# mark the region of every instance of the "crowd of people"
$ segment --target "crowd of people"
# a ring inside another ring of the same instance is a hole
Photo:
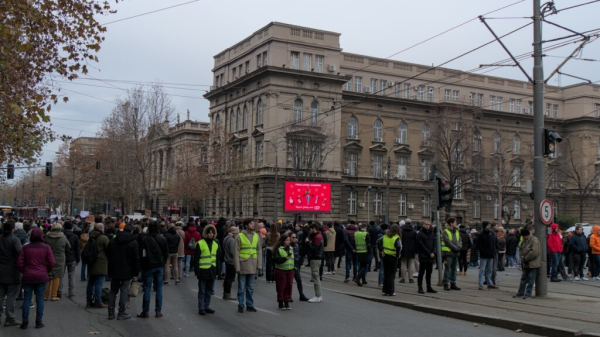
[[[44,301],[59,301],[63,296],[74,297],[76,267],[81,264],[81,281],[86,283],[86,309],[108,309],[108,319],[126,320],[132,318],[127,312],[130,296],[138,296],[139,288],[143,291],[142,310],[136,317],[143,319],[150,318],[151,294],[155,293],[154,318],[162,318],[163,286],[173,280],[175,287],[193,272],[198,282],[198,315],[215,314],[211,306],[217,280],[222,280],[223,300],[233,300],[232,288],[237,275],[238,313],[256,312],[253,297],[255,280],[263,275],[268,283],[274,282],[278,310],[291,311],[293,285],[295,280],[299,300],[317,304],[323,301],[321,283],[323,274],[334,275],[345,264],[343,280],[361,286],[367,284],[367,273],[378,272],[378,284],[383,296],[395,296],[395,278],[398,271],[399,283],[415,283],[419,294],[436,293],[431,281],[433,268],[443,268],[443,290],[458,292],[457,275],[467,275],[468,267],[479,267],[479,289],[499,289],[496,272],[509,268],[522,268],[520,287],[514,297],[530,298],[541,264],[541,244],[535,236],[535,228],[530,222],[522,228],[506,230],[497,223],[482,221],[480,232],[458,224],[456,218],[448,218],[440,232],[441,260],[437,255],[436,228],[428,222],[414,223],[409,219],[391,225],[375,222],[342,224],[338,221],[323,223],[311,220],[305,224],[279,220],[273,223],[251,219],[236,221],[222,218],[212,223],[197,220],[185,223],[162,218],[158,221],[119,219],[96,217],[93,223],[78,218],[54,221],[10,219],[3,222],[0,243],[0,302],[5,303],[5,318],[4,325],[28,329],[30,308],[35,307],[35,328],[43,328]],[[600,227],[595,227],[587,239],[580,225],[571,233],[562,233],[554,223],[546,241],[549,260],[547,274],[552,282],[559,282],[558,273],[565,280],[600,280]],[[309,268],[315,296],[306,297],[300,272],[302,267]],[[15,319],[15,302],[22,298],[22,323]],[[103,294],[104,283],[110,281],[109,291]],[[583,273],[587,264],[590,273]]]

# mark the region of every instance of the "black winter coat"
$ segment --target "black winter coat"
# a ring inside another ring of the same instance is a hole
[[[417,234],[411,225],[406,225],[402,227],[402,243],[401,258],[414,258],[418,251],[417,242]]]
[[[418,244],[418,248],[419,260],[421,262],[432,262],[435,260],[431,257],[431,253],[435,254],[436,250],[436,239],[435,235],[431,229],[427,231],[423,227],[417,235],[416,240]]]
[[[466,229],[460,229],[459,232],[462,244],[461,251],[465,251],[469,250],[472,246],[472,242],[469,233],[467,233]]]
[[[477,242],[477,248],[480,254],[480,257],[488,259],[490,258],[494,258],[496,253],[496,242],[495,235],[490,231],[484,231],[479,234]]]
[[[338,257],[343,255],[344,249],[344,228],[340,225],[334,226],[334,228],[336,233],[335,252],[335,256]]]
[[[168,246],[166,238],[162,235],[158,234],[147,234],[142,236],[141,235],[139,249],[140,249],[141,265],[142,269],[145,270],[164,266],[168,257]],[[145,256],[143,255],[145,250]]]
[[[166,238],[168,247],[168,253],[171,254],[178,253],[179,243],[181,239],[181,237],[177,233],[175,227],[171,227],[164,236]]]
[[[518,241],[517,237],[513,234],[509,234],[506,238],[506,255],[514,256],[516,253],[518,245]]]
[[[370,238],[370,242],[366,242],[373,247],[376,247],[377,243],[378,229],[374,226],[369,226],[368,231],[369,236]]]
[[[106,254],[108,261],[108,275],[114,279],[125,280],[130,280],[134,277],[138,277],[140,270],[140,255],[138,243],[132,233],[119,231],[116,235],[115,239],[111,240],[106,250]]]
[[[589,249],[588,241],[584,234],[580,235],[574,233],[569,240],[569,248],[571,252],[578,253],[587,253]]]
[[[66,256],[66,262],[67,264],[72,263],[79,263],[80,261],[80,250],[79,239],[75,233],[69,230],[67,230],[66,232],[65,230],[65,235],[70,244],[71,248],[66,250],[65,254]]]

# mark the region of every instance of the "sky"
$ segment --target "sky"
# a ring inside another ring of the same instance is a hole
[[[112,6],[118,13],[97,19],[102,24],[122,19],[126,20],[108,24],[104,42],[98,55],[100,62],[93,65],[88,75],[95,79],[150,82],[161,81],[167,86],[166,90],[184,121],[186,109],[190,110],[192,120],[208,121],[208,102],[202,96],[212,83],[213,56],[242,40],[270,22],[275,21],[342,33],[340,42],[344,51],[377,57],[403,61],[429,65],[437,65],[493,39],[492,35],[476,17],[511,4],[518,3],[500,11],[487,15],[489,23],[499,36],[507,33],[531,21],[533,0],[460,0],[380,1],[372,2],[349,0],[305,0],[300,2],[276,1],[236,1],[144,0],[126,0]],[[130,83],[106,82],[86,79],[82,78],[68,83],[59,83],[69,97],[69,103],[60,103],[51,110],[52,129],[59,135],[94,137],[100,128],[102,120],[110,114],[116,98],[125,96],[125,90],[134,86]],[[600,2],[566,10],[547,19],[576,31],[584,31],[600,28],[597,15],[600,11]],[[509,57],[497,42],[444,66],[465,71]],[[600,81],[600,61],[572,60],[563,68],[563,72],[586,78],[592,81]],[[503,40],[515,55],[532,51],[533,27],[529,26]],[[548,53],[544,63],[546,76],[574,49],[575,44]],[[45,145],[40,162],[52,161],[60,145],[60,140]],[[526,80],[517,68],[503,67],[490,75]],[[586,46],[581,57],[600,60],[600,40]],[[544,39],[569,35],[567,31],[545,24],[543,29]],[[555,0],[556,9],[560,9],[591,1],[587,0]],[[475,19],[443,35],[403,52],[407,48],[471,19]],[[528,72],[532,74],[533,61],[529,59],[521,63]],[[134,16],[176,5],[190,3],[158,12],[127,19]],[[579,81],[562,76],[560,85],[568,85]],[[554,77],[548,84],[558,85],[558,78]]]

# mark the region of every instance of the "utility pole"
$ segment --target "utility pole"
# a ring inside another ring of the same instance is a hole
[[[535,235],[540,243],[541,266],[539,274],[536,281],[536,296],[544,298],[547,294],[547,279],[544,275],[547,265],[546,226],[541,222],[539,211],[541,203],[545,198],[545,162],[543,154],[544,124],[544,117],[543,113],[544,105],[544,81],[542,51],[542,25],[541,0],[533,0],[534,62],[534,94],[533,98],[534,102],[534,156],[533,160],[534,172],[534,213]]]
[[[387,170],[387,174],[386,181],[387,179],[386,190],[386,221],[389,225],[390,221],[390,214],[389,195],[390,185],[391,165],[391,160],[389,156],[388,155]]]
[[[440,192],[438,180],[437,175],[437,167],[434,165],[432,165],[430,171],[430,179],[434,184],[435,205],[436,209],[435,215],[436,229],[435,233],[436,237],[436,259],[438,266],[438,281],[437,286],[442,286],[443,278],[443,268],[441,246],[441,235],[440,212],[439,210],[440,206]]]

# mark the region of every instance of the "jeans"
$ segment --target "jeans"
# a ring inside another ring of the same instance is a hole
[[[423,277],[424,275],[426,280],[427,289],[431,289],[431,278],[433,267],[433,262],[429,262],[421,261],[420,264],[419,272],[418,277],[418,281],[417,279],[419,289],[423,288],[422,287]]]
[[[413,280],[414,269],[414,258],[402,257],[401,260],[401,280],[405,280],[407,277],[409,280]]]
[[[600,254],[593,254],[592,253],[590,262],[592,273],[592,277],[598,277],[600,273]]]
[[[20,283],[0,283],[0,318],[3,312],[2,306],[4,303],[5,295],[6,297],[6,314],[7,320],[15,320],[14,312],[14,308],[16,299],[20,292]]]
[[[558,278],[558,268],[559,260],[561,256],[561,253],[550,253],[550,263],[551,279],[555,279]]]
[[[235,270],[235,266],[232,264],[226,264],[225,271],[225,278],[223,284],[223,290],[224,294],[230,294],[231,292],[232,285],[235,280],[236,271]]]
[[[294,278],[296,282],[298,291],[301,298],[303,295],[304,297],[302,280],[300,273],[300,268],[297,268],[294,272]]]
[[[394,284],[395,278],[395,274],[397,267],[397,258],[394,256],[385,255],[382,259],[381,263],[383,264],[383,272],[384,272],[382,293],[390,295],[393,294],[395,290],[395,286]]]
[[[206,280],[201,278],[198,282],[199,291],[198,292],[198,306],[199,310],[204,310],[209,308],[211,300],[211,296],[213,285],[215,281],[214,279],[210,279]]]
[[[121,315],[125,313],[126,308],[126,304],[129,297],[129,291],[131,279],[125,280],[112,278],[111,283],[109,300],[108,309],[109,315],[114,315],[116,303],[116,298],[120,291],[119,304],[119,309],[118,314]]]
[[[355,278],[358,280],[366,280],[366,276],[369,269],[369,263],[371,262],[363,261],[359,261],[358,264],[358,270],[357,274]]]
[[[321,283],[319,275],[319,269],[321,266],[321,260],[311,260],[310,262],[311,274],[311,280],[312,280],[314,284],[315,296],[317,297],[321,297],[322,293],[321,292]]]
[[[335,266],[334,264],[335,260],[334,253],[333,251],[331,252],[325,252],[325,259],[328,273],[329,272],[334,272],[335,270]]]
[[[570,260],[569,262],[570,266],[569,270],[570,268],[572,270],[575,277],[584,277],[583,269],[585,264],[586,259],[586,255],[585,252],[572,252],[570,255]]]
[[[506,257],[507,261],[507,265],[510,267],[513,267],[515,264],[515,255],[508,255],[507,253]]]
[[[536,280],[538,268],[523,268],[519,289],[516,296],[524,296],[531,297],[532,293],[532,290]]]
[[[382,285],[384,281],[384,266],[383,259],[380,259],[379,262],[378,279],[378,285]],[[395,274],[395,269],[394,272]]]
[[[244,308],[244,299],[246,307],[254,307],[253,300],[253,291],[255,278],[256,274],[238,274],[238,306]]]
[[[444,287],[445,287],[451,284],[456,284],[457,271],[458,257],[454,255],[447,255],[443,257],[443,263],[445,266],[444,272],[443,283]]]
[[[346,276],[345,274],[346,279],[348,279],[350,275],[350,268],[352,267],[353,274],[353,278],[355,279],[357,274],[357,260],[356,253],[354,253],[350,250],[347,250],[346,253],[346,259],[345,257],[346,263]]]
[[[69,262],[71,263],[66,264],[60,279],[59,290],[57,291],[61,294],[63,294],[63,283],[65,280],[64,275],[66,270],[68,277],[68,295],[70,296],[74,294],[74,276],[76,264],[76,262]]]
[[[487,281],[487,285],[490,286],[495,284],[492,280],[493,258],[481,258],[480,262],[479,273],[479,286],[483,286],[484,284],[484,274],[485,276],[485,281]]]
[[[22,322],[29,322],[29,316],[30,306],[32,298],[32,293],[36,292],[35,293],[36,305],[36,322],[42,322],[44,307],[44,295],[45,291],[46,283],[40,283],[36,284],[23,284],[24,295],[24,299],[22,305]]]
[[[88,306],[92,304],[103,305],[101,296],[102,292],[102,287],[105,279],[105,275],[89,275],[87,287],[86,298]],[[95,297],[95,303],[93,302]]]
[[[81,265],[82,265],[81,270],[81,278],[80,280],[82,281],[86,281],[86,266],[87,266],[82,260]]]
[[[468,250],[462,250],[460,251],[459,260],[459,271],[462,272],[467,272],[468,266],[467,260],[467,256]]]
[[[185,275],[187,275],[189,274],[190,264],[193,257],[193,255],[186,255],[185,258]]]
[[[497,267],[499,271],[503,271],[504,269],[504,253],[499,253],[498,256],[498,263]]]
[[[264,274],[264,270],[266,267],[266,248],[263,248],[262,251],[262,266],[263,268],[258,270],[258,276],[263,276]]]
[[[161,313],[162,307],[162,298],[163,278],[164,266],[148,269],[143,271],[143,278],[144,282],[143,287],[144,291],[143,300],[143,313],[148,313],[150,309],[150,304],[152,287],[154,282],[156,288],[155,305],[155,313]]]

